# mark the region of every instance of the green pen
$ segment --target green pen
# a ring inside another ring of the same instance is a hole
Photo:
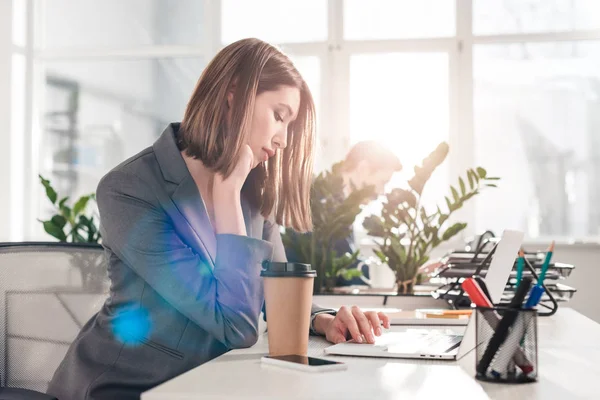
[[[548,269],[550,264],[550,260],[551,260],[555,245],[555,244],[554,240],[552,242],[546,254],[546,255],[539,278],[537,284],[538,286],[542,286]]]
[[[519,249],[519,256],[517,260],[517,271],[515,288],[519,288],[518,287],[522,279],[522,277],[524,266],[524,253],[523,249]]]

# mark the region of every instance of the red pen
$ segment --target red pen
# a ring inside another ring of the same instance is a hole
[[[476,304],[476,306],[481,307],[488,307],[490,308],[494,306],[487,297],[477,282],[472,278],[468,278],[462,282],[462,287],[468,295],[472,302]]]

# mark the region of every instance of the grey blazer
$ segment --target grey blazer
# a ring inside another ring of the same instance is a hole
[[[232,349],[252,346],[257,341],[259,316],[263,303],[263,288],[260,276],[261,263],[266,260],[286,261],[278,226],[263,217],[243,199],[242,205],[248,236],[214,234],[197,187],[187,169],[176,143],[179,124],[171,124],[153,145],[116,167],[100,181],[97,192],[103,239],[111,282],[110,296],[97,314],[88,321],[72,344],[50,383],[48,392],[62,400],[139,399],[140,393],[189,370]],[[325,311],[313,305],[312,313]]]

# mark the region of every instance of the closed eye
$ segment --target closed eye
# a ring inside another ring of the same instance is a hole
[[[274,116],[276,121],[282,122],[283,120],[283,119],[279,113],[278,112],[274,112]]]

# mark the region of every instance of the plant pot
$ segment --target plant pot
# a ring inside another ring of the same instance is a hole
[[[397,280],[396,285],[397,283],[397,293],[401,295],[410,295],[414,294],[414,287],[416,283],[416,276],[411,279],[403,281]]]

